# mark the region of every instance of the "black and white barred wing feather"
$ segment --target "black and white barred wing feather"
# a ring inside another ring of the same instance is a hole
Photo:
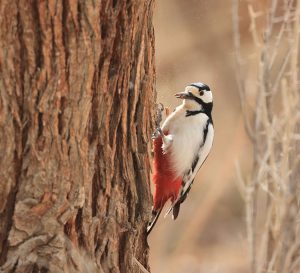
[[[214,135],[214,130],[212,122],[209,118],[203,132],[203,140],[200,145],[199,152],[195,156],[191,168],[187,171],[183,177],[182,184],[178,197],[167,211],[165,217],[172,211],[172,218],[175,220],[179,214],[180,206],[185,200],[191,188],[197,173],[207,158],[212,146]]]

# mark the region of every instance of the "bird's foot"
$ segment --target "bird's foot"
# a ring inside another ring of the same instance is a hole
[[[163,135],[162,132],[161,128],[160,127],[156,128],[156,129],[152,135],[152,139],[156,139],[160,134],[162,136]]]

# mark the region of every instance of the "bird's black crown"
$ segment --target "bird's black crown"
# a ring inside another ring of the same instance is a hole
[[[195,87],[199,89],[199,91],[201,90],[206,91],[210,91],[210,90],[209,86],[203,83],[199,82],[197,83],[193,83],[188,86],[192,86]]]

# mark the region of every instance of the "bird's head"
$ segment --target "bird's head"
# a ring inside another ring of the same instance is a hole
[[[203,108],[204,105],[213,103],[213,98],[212,93],[208,85],[205,84],[200,82],[196,82],[198,83],[193,83],[187,86],[186,87],[184,92],[179,93],[175,94],[176,97],[184,100],[183,102],[186,107],[189,108],[199,108],[199,105]]]

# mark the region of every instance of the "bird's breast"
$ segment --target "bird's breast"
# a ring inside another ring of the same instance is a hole
[[[203,141],[203,134],[207,121],[206,115],[201,114],[197,116],[186,117],[182,120],[176,120],[173,124],[169,122],[169,134],[173,134],[173,142],[170,151],[171,164],[178,176],[183,176],[191,167],[195,157],[198,153],[201,145]]]

